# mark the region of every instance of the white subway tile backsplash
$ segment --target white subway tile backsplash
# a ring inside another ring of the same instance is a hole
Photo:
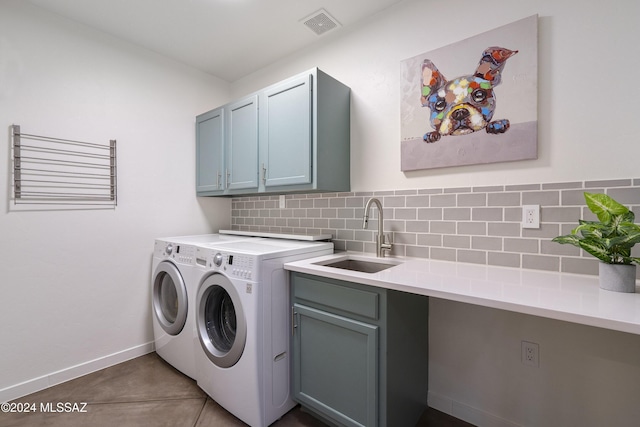
[[[580,219],[591,220],[597,219],[586,207],[583,192],[605,192],[640,214],[640,178],[577,182],[447,188],[285,195],[285,209],[279,208],[279,196],[263,196],[235,197],[232,201],[232,228],[247,231],[264,231],[284,233],[333,234],[335,249],[375,253],[374,236],[377,232],[378,209],[371,209],[368,229],[362,230],[362,218],[366,201],[372,196],[382,200],[385,218],[384,231],[391,235],[394,255],[572,273],[597,274],[598,261],[573,246],[556,244],[550,240],[554,237],[571,232]],[[541,208],[541,227],[537,229],[521,229],[522,204],[539,204]],[[633,250],[636,257],[640,252],[639,248]]]

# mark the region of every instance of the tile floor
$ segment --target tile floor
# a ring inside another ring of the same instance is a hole
[[[161,427],[244,427],[247,426],[205,395],[193,380],[183,375],[165,362],[155,353],[145,355],[16,400],[15,402],[34,404],[36,411],[32,413],[0,413],[0,427],[105,427],[109,426],[128,427],[148,426]],[[275,422],[272,427],[327,427],[322,423],[297,407]],[[418,427],[472,427],[472,425],[431,409],[427,409],[418,423]],[[41,412],[40,407],[49,403],[56,409],[58,402],[70,404],[69,408],[74,409],[73,404],[78,404],[76,409],[81,409],[81,405],[86,402],[86,412],[52,413]]]

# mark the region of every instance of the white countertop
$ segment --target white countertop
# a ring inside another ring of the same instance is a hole
[[[599,289],[597,276],[561,273],[412,258],[378,258],[363,253],[344,252],[331,255],[298,261],[285,264],[287,270],[310,274],[422,295],[566,321],[636,334],[640,334],[640,293],[619,293]],[[391,268],[375,273],[366,273],[324,266],[318,264],[349,257],[377,262],[401,262]]]

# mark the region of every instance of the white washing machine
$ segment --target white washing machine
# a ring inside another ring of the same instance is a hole
[[[211,398],[238,418],[253,427],[269,426],[296,405],[290,397],[290,314],[288,273],[282,266],[286,262],[333,253],[333,243],[321,242],[306,242],[276,239],[257,238],[238,242],[201,245],[196,249],[196,276],[200,277],[196,301],[196,382]]]
[[[246,239],[245,237],[208,234],[202,235],[173,237],[156,239],[152,267],[151,286],[154,340],[156,351],[163,359],[189,377],[195,378],[195,368],[193,340],[195,335],[195,294],[197,290],[197,282],[193,281],[193,268],[195,264],[195,244],[218,242],[228,242]]]

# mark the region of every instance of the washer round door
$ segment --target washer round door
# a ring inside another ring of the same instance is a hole
[[[180,333],[184,327],[186,322],[188,309],[187,304],[187,292],[185,283],[181,274],[177,267],[172,262],[164,261],[157,266],[153,278],[152,301],[154,314],[160,325],[166,333],[174,336]]]
[[[246,321],[239,295],[235,288],[229,279],[221,274],[213,274],[205,279],[200,286],[197,298],[197,311],[196,320],[199,340],[204,351],[208,358],[219,367],[226,368],[235,365],[242,355],[246,341]]]

